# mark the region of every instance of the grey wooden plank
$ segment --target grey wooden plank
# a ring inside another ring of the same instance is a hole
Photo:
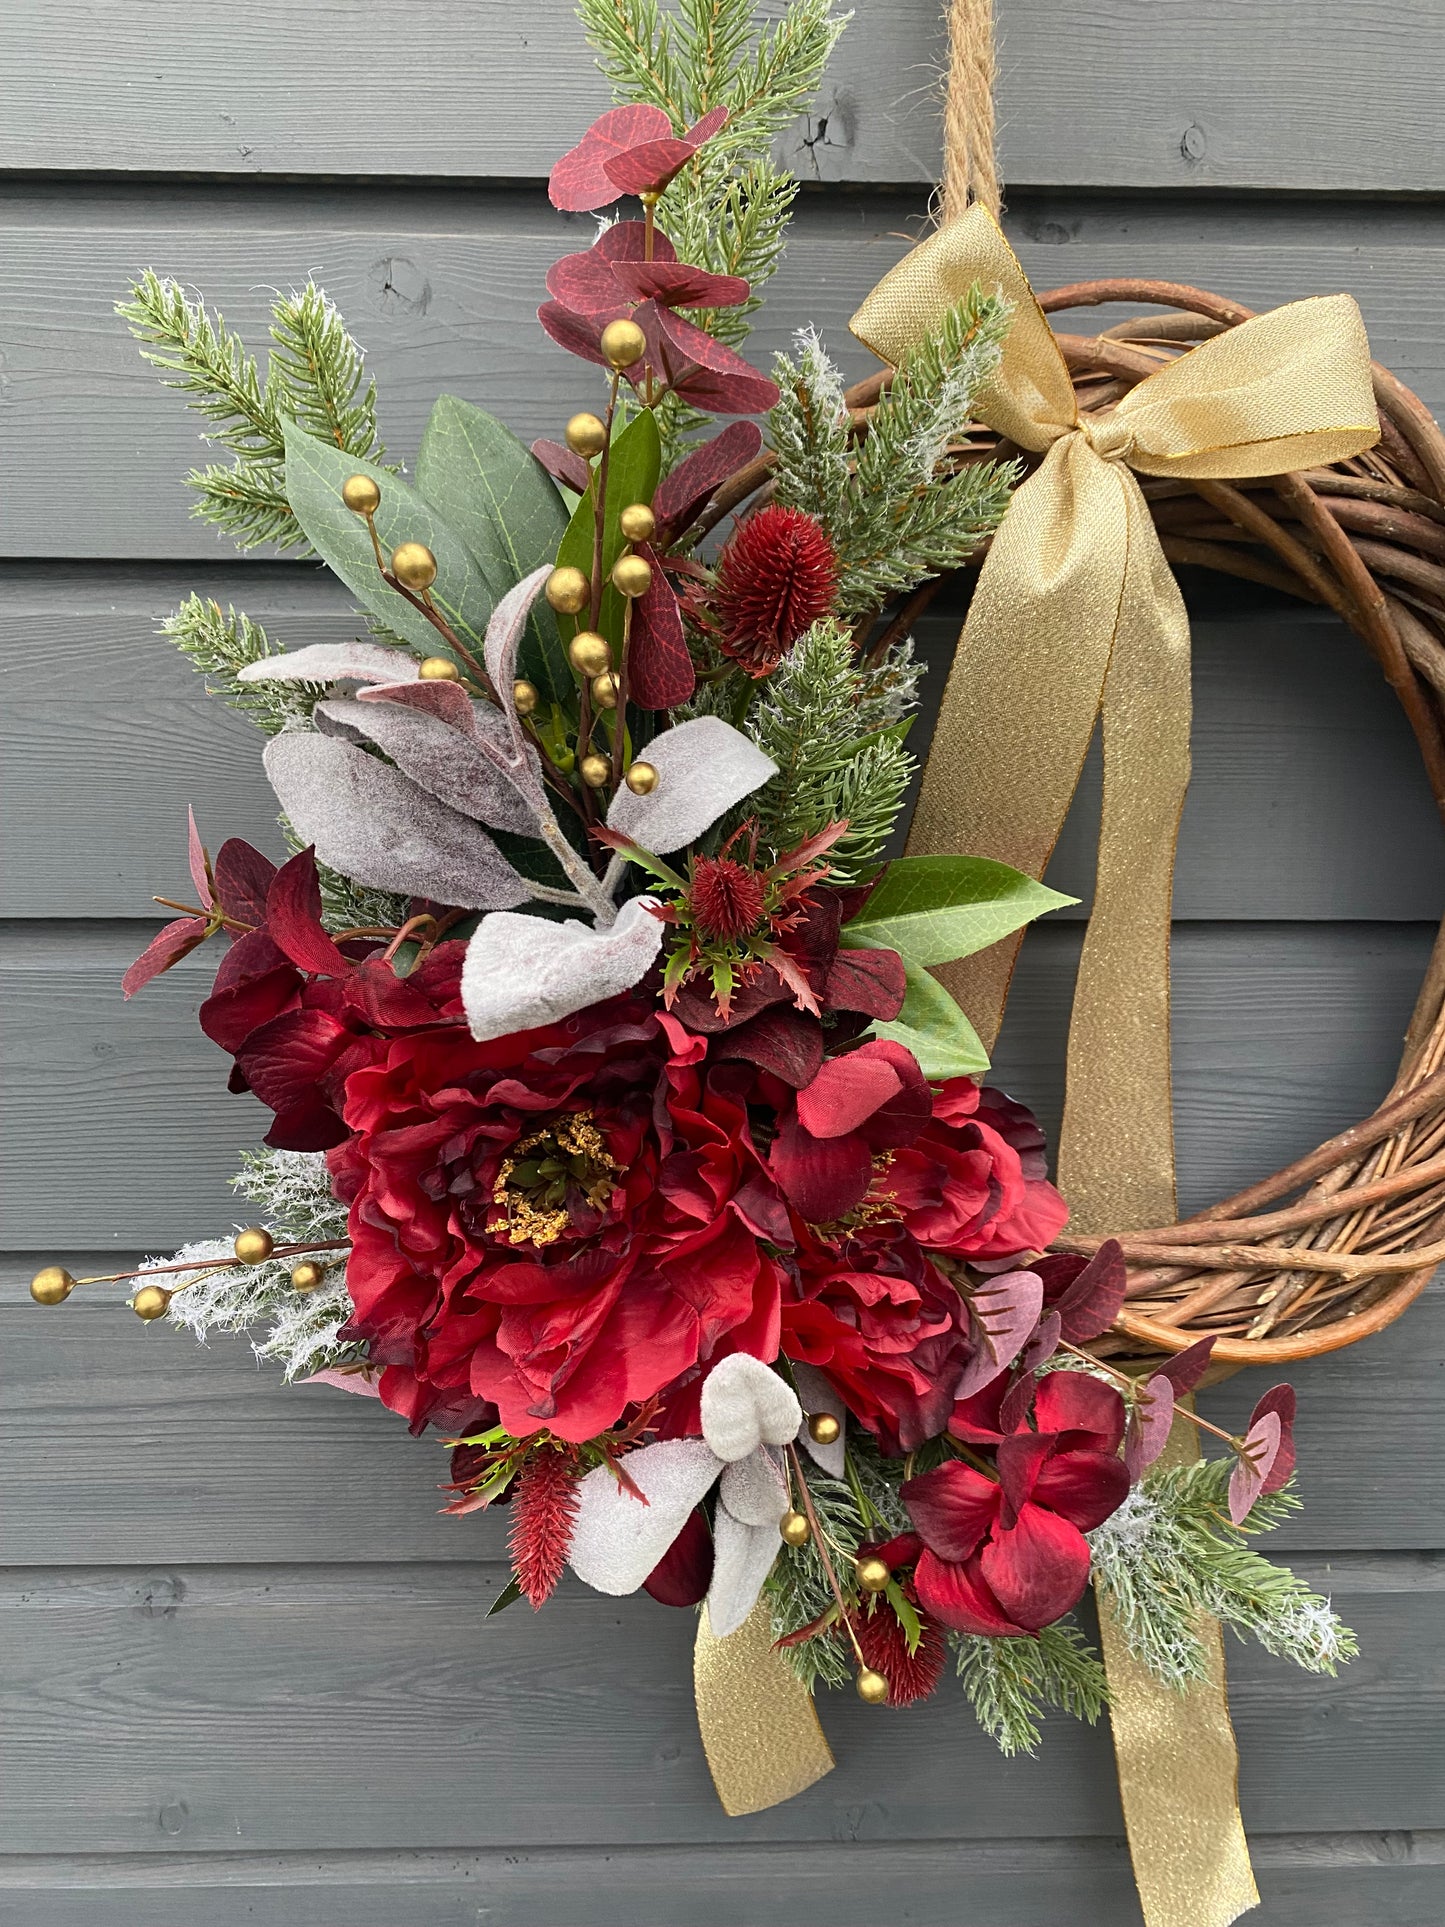
[[[260,740],[249,723],[205,694],[205,683],[156,631],[189,589],[241,606],[278,641],[292,647],[358,633],[342,589],[315,567],[55,571],[40,565],[14,565],[0,575],[0,802],[8,830],[3,918],[144,916],[154,894],[185,895],[184,814],[190,803],[212,848],[232,834],[277,851],[274,800],[259,766]],[[1181,834],[1175,913],[1178,918],[1418,920],[1445,910],[1445,841],[1405,719],[1364,647],[1330,615],[1290,606],[1252,611],[1245,598],[1231,615],[1195,617],[1195,772]],[[1098,813],[1098,767],[1094,760],[1049,877],[1058,889],[1089,899]],[[934,700],[940,693],[960,623],[955,614],[920,625]],[[926,753],[928,714],[914,734],[919,754]]]
[[[902,1927],[1112,1927],[1133,1927],[1139,1917],[1122,1840],[888,1844],[848,1839],[796,1846],[587,1849],[479,1853],[199,1854],[19,1856],[0,1864],[0,1890],[23,1910],[22,1927],[278,1927],[509,1927],[718,1927],[773,1918],[781,1890],[796,1927],[873,1927],[881,1918]],[[1263,1904],[1252,1920],[1269,1927],[1435,1927],[1441,1876],[1439,1834],[1256,1836],[1250,1846]]]
[[[409,0],[409,59],[380,59],[393,19],[375,0],[346,0],[319,13],[265,0],[236,13],[159,0],[142,19],[124,4],[41,0],[0,22],[0,49],[16,97],[0,147],[0,165],[20,168],[388,175],[540,175],[607,99],[566,0],[535,0],[522,17],[499,1]],[[1010,182],[1397,190],[1441,186],[1433,83],[1445,54],[1441,15],[1427,0],[1398,0],[1361,10],[1344,0],[1313,0],[1305,33],[1295,9],[1221,0],[1205,12],[1173,0],[1161,7],[1138,0],[1015,0],[1001,17],[999,93],[1002,171]],[[791,163],[807,176],[850,181],[931,181],[940,165],[936,81],[943,55],[939,9],[929,0],[862,0],[836,54],[813,118],[786,143]]]
[[[433,1435],[411,1441],[401,1421],[378,1404],[322,1387],[285,1387],[275,1365],[256,1366],[243,1336],[215,1338],[203,1349],[185,1332],[141,1325],[124,1307],[120,1287],[83,1288],[62,1310],[37,1309],[24,1289],[36,1262],[16,1257],[0,1267],[5,1392],[1,1459],[5,1482],[0,1563],[37,1566],[265,1560],[495,1562],[506,1559],[504,1516],[453,1518],[438,1513],[447,1462]],[[1292,1377],[1299,1393],[1299,1480],[1304,1509],[1268,1539],[1276,1553],[1332,1562],[1325,1584],[1355,1590],[1407,1584],[1394,1567],[1374,1579],[1370,1561],[1445,1549],[1445,1489],[1438,1445],[1445,1428],[1445,1290],[1433,1288],[1391,1328],[1368,1341],[1281,1374],[1244,1373],[1205,1395],[1202,1410],[1215,1422],[1240,1431],[1258,1394],[1278,1376]],[[1423,1586],[1439,1582],[1435,1568],[1411,1568]],[[98,1268],[67,1252],[80,1275]]]
[[[196,422],[145,366],[110,307],[132,276],[148,264],[198,286],[242,330],[262,339],[267,289],[319,275],[371,353],[387,440],[400,457],[411,454],[434,396],[449,388],[495,411],[527,438],[555,431],[571,409],[596,398],[594,372],[547,341],[533,319],[548,264],[570,246],[585,246],[590,227],[554,215],[538,192],[483,195],[277,193],[238,202],[232,194],[149,190],[66,205],[44,197],[12,204],[4,240],[8,270],[0,296],[0,337],[6,352],[7,435],[0,451],[0,555],[219,559],[228,552],[213,532],[190,519],[183,476],[199,455]],[[1172,211],[1073,197],[1028,205],[1013,224],[1025,265],[1040,287],[1117,272],[1194,281],[1258,306],[1344,288],[1359,294],[1380,357],[1438,408],[1445,393],[1435,294],[1440,275],[1440,222],[1407,209],[1335,216],[1326,228],[1305,215],[1245,224],[1229,205],[1178,221]],[[921,200],[862,195],[808,200],[753,343],[762,365],[802,322],[817,322],[853,378],[877,365],[846,333],[846,317],[921,227]]]
[[[1120,1825],[1107,1733],[1052,1719],[1039,1758],[1004,1761],[976,1726],[956,1684],[896,1720],[873,1716],[850,1694],[831,1695],[819,1706],[839,1767],[796,1801],[741,1821],[725,1818],[715,1800],[694,1726],[691,1667],[694,1618],[638,1596],[610,1601],[566,1580],[539,1622],[525,1610],[482,1619],[488,1593],[464,1567],[362,1569],[274,1567],[0,1574],[0,1626],[8,1635],[3,1806],[5,1834],[35,1852],[155,1851],[158,1833],[177,1849],[463,1848],[711,1841],[982,1839],[1117,1834]],[[1334,1679],[1317,1679],[1247,1647],[1230,1653],[1231,1706],[1242,1748],[1241,1799],[1247,1825],[1268,1833],[1436,1826],[1443,1817],[1435,1766],[1445,1676],[1434,1640],[1439,1595],[1336,1589],[1336,1604],[1358,1630],[1365,1655]]]
[[[235,1206],[226,1188],[239,1147],[262,1136],[265,1115],[253,1099],[225,1092],[226,1059],[199,1033],[193,1018],[215,966],[215,956],[200,951],[123,1006],[118,978],[153,926],[81,925],[12,928],[0,953],[0,984],[9,1026],[0,1158],[4,1184],[3,1244],[19,1251],[173,1245],[233,1219]],[[1175,1050],[1182,1204],[1194,1209],[1273,1169],[1369,1111],[1386,1088],[1433,934],[1425,925],[1182,924],[1174,941]],[[1079,941],[1077,924],[1035,930],[1025,945],[995,1074],[1056,1130],[1069,997]]]

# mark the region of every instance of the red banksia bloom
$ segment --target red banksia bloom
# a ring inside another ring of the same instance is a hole
[[[714,601],[719,647],[755,679],[770,674],[795,641],[831,608],[837,577],[837,558],[825,532],[814,519],[794,508],[767,506],[743,522],[724,547],[718,563]]]
[[[910,1653],[904,1628],[890,1605],[879,1599],[870,1611],[860,1610],[853,1619],[854,1628],[866,1665],[882,1674],[888,1683],[887,1705],[897,1707],[910,1705],[930,1697],[938,1685],[946,1656],[946,1645],[941,1627],[926,1612],[919,1610],[922,1636],[916,1652]]]
[[[512,1501],[509,1546],[518,1584],[534,1610],[540,1609],[554,1590],[564,1568],[579,1504],[578,1467],[569,1453],[545,1447],[529,1456],[517,1481]]]
[[[764,914],[766,892],[765,878],[757,871],[729,857],[712,858],[696,857],[693,865],[690,896],[694,924],[703,938],[727,940],[751,934]]]

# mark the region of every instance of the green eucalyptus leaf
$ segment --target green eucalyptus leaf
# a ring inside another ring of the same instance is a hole
[[[907,985],[904,1003],[897,1019],[873,1024],[874,1035],[899,1043],[912,1052],[926,1078],[937,1083],[963,1075],[977,1075],[989,1069],[989,1059],[973,1027],[948,991],[922,967],[906,962]]]
[[[625,546],[618,519],[623,508],[634,503],[651,504],[661,469],[661,442],[655,418],[650,411],[643,411],[612,437],[608,457],[601,571],[606,582],[597,629],[610,641],[616,659],[621,647],[624,600],[610,584],[610,571]],[[593,570],[596,523],[592,490],[579,500],[558,550],[557,564],[577,567],[590,578]],[[587,625],[586,611],[579,619],[562,618],[568,637]]]
[[[436,402],[423,433],[416,465],[416,490],[466,543],[496,601],[524,577],[555,558],[568,525],[568,512],[551,478],[512,431],[487,412],[455,396],[443,395]],[[519,660],[519,673],[536,684],[549,701],[571,701],[574,683],[553,612],[541,599],[534,606]]]
[[[309,435],[288,420],[285,425],[287,499],[301,527],[316,550],[365,607],[382,618],[389,628],[428,656],[448,654],[442,638],[426,617],[380,577],[365,519],[347,509],[341,498],[342,484],[353,474],[364,473],[376,480],[382,496],[373,521],[385,555],[409,539],[424,543],[434,554],[439,572],[430,592],[440,612],[467,647],[479,656],[495,596],[465,542],[438,511],[393,473]]]
[[[929,966],[954,961],[986,948],[1047,911],[1076,902],[1002,863],[979,857],[938,855],[900,858],[891,863],[857,918],[845,928],[844,940],[855,945],[896,949],[910,965]]]

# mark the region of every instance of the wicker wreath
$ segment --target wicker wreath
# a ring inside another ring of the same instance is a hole
[[[1179,1350],[1212,1333],[1219,1364],[1279,1363],[1336,1350],[1388,1325],[1422,1292],[1445,1253],[1445,929],[1443,924],[1417,1000],[1395,1082],[1374,1114],[1269,1177],[1178,1224],[1121,1236],[1130,1273],[1129,1298],[1106,1349],[1118,1353]],[[1375,449],[1330,468],[1244,482],[1140,480],[1168,559],[1252,580],[1334,609],[1365,642],[1400,701],[1418,742],[1437,807],[1445,814],[1445,438],[1420,400],[1377,363],[1372,371],[1383,433]],[[1170,311],[1124,321],[1095,336],[1057,335],[1083,413],[1105,410],[1173,355],[1251,318],[1252,310],[1212,294],[1164,281],[1117,279],[1064,286],[1039,297],[1046,313],[1114,303],[1139,303]],[[1099,1239],[1077,1239],[1071,1248],[1094,1249]]]

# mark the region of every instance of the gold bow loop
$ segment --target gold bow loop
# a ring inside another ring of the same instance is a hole
[[[1104,793],[1094,903],[1083,946],[1069,1037],[1068,1091],[1059,1152],[1059,1177],[1079,1230],[1123,1230],[1175,1217],[1169,1050],[1169,930],[1175,841],[1189,773],[1190,680],[1188,618],[1134,473],[1204,479],[1274,474],[1354,456],[1379,439],[1366,337],[1356,302],[1344,295],[1303,300],[1245,322],[1163,365],[1106,412],[1080,419],[1070,373],[1048,322],[996,221],[980,206],[915,247],[871,292],[850,323],[857,338],[896,366],[977,283],[999,290],[1014,311],[999,367],[976,408],[998,434],[1045,459],[1016,492],[989,548],[948,682],[910,836],[909,853],[971,852],[1042,877],[1070,805],[1096,720],[1103,715]],[[938,972],[990,1044],[1000,1024],[1018,938]]]

